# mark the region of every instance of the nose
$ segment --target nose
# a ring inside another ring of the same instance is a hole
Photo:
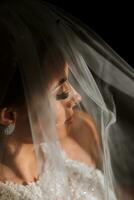
[[[70,85],[71,89],[71,96],[70,100],[67,104],[68,109],[69,108],[72,108],[79,103],[82,99],[81,95]]]
[[[74,101],[76,104],[80,102],[82,99],[81,95],[71,86],[72,90],[72,97]]]

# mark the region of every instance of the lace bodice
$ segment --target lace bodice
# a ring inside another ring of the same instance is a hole
[[[93,168],[89,167],[84,164],[77,161],[71,160],[67,158],[65,160],[65,164],[68,174],[69,188],[71,192],[71,199],[74,200],[104,200],[104,181],[102,173],[100,171]],[[15,184],[11,182],[1,183],[0,184],[0,200],[51,200],[62,200],[58,198],[57,199],[55,193],[53,189],[53,184],[51,180],[45,182],[45,187],[46,189],[44,195],[42,195],[41,188],[41,181],[40,179],[36,182],[34,182],[24,186],[25,185]],[[113,196],[111,192],[111,196],[110,200],[115,200],[114,195]],[[59,191],[62,190],[61,188]]]

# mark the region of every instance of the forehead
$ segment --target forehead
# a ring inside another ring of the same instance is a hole
[[[55,90],[53,89],[57,87],[55,86],[59,85],[57,84],[61,82],[59,81],[61,81],[68,78],[68,73],[69,69],[68,68],[68,64],[66,64],[63,70],[64,71],[62,71],[58,74],[56,74],[56,75],[52,81],[50,82],[49,87],[51,90]]]

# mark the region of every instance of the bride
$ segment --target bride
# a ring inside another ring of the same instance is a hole
[[[113,51],[106,46],[102,44],[94,34],[83,28],[71,17],[66,16],[60,11],[54,7],[36,0],[28,2],[24,0],[19,2],[15,1],[9,2],[1,3],[0,14],[0,53],[1,57],[0,62],[1,68],[0,91],[0,199],[19,200],[54,200],[58,199],[87,200],[91,199],[98,200],[114,200],[118,194],[121,187],[114,177],[114,169],[110,154],[109,143],[109,136],[120,124],[116,123],[116,106],[110,89],[114,87],[131,97],[133,82],[129,76],[130,68],[126,71],[120,70],[126,65]],[[127,80],[129,84],[129,89],[124,91],[120,86],[120,82],[114,78],[118,75],[121,80]],[[117,133],[121,133],[122,129],[120,128]]]

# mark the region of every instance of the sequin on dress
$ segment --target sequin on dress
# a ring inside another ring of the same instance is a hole
[[[104,200],[104,180],[103,175],[100,171],[86,165],[80,162],[72,160],[66,157],[65,158],[65,165],[67,170],[68,176],[69,188],[71,192],[71,199],[74,200]],[[45,190],[45,195],[46,196],[42,195],[41,188],[41,183],[42,185],[41,178],[36,182],[34,182],[27,185],[16,184],[11,182],[0,183],[0,200],[59,200],[60,192],[62,193],[62,188],[59,188],[59,191],[56,195],[53,189],[53,184],[52,179],[46,181],[44,186]],[[50,171],[53,169],[49,170],[49,167],[44,175],[45,176],[52,172]],[[110,200],[115,200],[114,196],[111,191],[111,196]]]

